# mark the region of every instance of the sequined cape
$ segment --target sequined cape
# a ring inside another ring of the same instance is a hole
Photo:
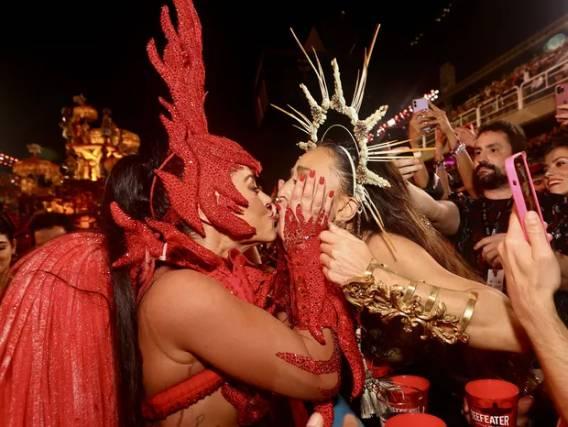
[[[112,427],[118,425],[118,417],[115,367],[110,320],[112,298],[109,266],[103,235],[85,232],[66,235],[50,242],[21,259],[14,267],[13,276],[0,305],[0,424],[5,427],[29,425],[38,426],[97,426]]]

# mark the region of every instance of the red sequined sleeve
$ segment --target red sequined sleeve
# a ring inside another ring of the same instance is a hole
[[[290,301],[293,326],[297,329],[307,330],[316,341],[322,345],[333,345],[335,349],[333,356],[327,361],[312,360],[312,358],[288,353],[279,353],[278,357],[308,372],[319,375],[327,373],[340,372],[340,359],[342,354],[347,360],[353,377],[353,396],[360,394],[364,378],[364,371],[361,357],[356,342],[351,314],[343,296],[337,287],[326,280],[319,260],[320,252],[319,234],[327,227],[327,219],[322,215],[305,220],[300,207],[294,214],[289,207],[285,214],[285,234],[284,243],[291,281],[290,286]],[[323,415],[325,426],[331,426],[333,422],[332,397],[336,394],[339,387],[337,382],[336,387],[322,391],[323,400],[317,403],[315,409]],[[323,332],[324,328],[331,330],[335,342],[327,344]]]

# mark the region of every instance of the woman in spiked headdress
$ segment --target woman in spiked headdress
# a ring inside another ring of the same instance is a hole
[[[386,320],[400,318],[408,330],[420,329],[423,338],[432,337],[447,343],[466,342],[479,348],[520,351],[526,341],[505,295],[475,281],[476,276],[467,269],[453,249],[440,236],[411,206],[407,186],[391,161],[401,156],[398,147],[406,142],[369,143],[372,130],[387,111],[385,106],[381,107],[366,119],[359,119],[371,53],[378,33],[377,27],[369,52],[365,52],[362,70],[356,83],[353,100],[350,104],[345,100],[338,63],[335,59],[331,62],[333,73],[333,93],[329,92],[323,68],[315,52],[313,61],[294,34],[295,39],[317,77],[322,100],[319,104],[304,84],[300,85],[310,107],[310,118],[292,107],[288,110],[276,107],[296,121],[296,127],[306,134],[308,139],[297,144],[306,152],[296,162],[289,181],[280,183],[279,200],[284,206],[298,184],[298,177],[311,171],[325,178],[328,188],[337,192],[330,217],[335,224],[321,234],[322,250],[321,260],[327,277],[341,286],[349,301],[358,307],[377,314]],[[345,124],[328,118],[333,111],[336,118],[343,116]]]
[[[336,192],[333,208],[330,213],[330,229],[321,233],[321,259],[326,277],[339,285],[350,302],[364,313],[366,320],[388,322],[398,318],[405,332],[415,332],[423,339],[434,339],[444,344],[467,343],[476,348],[519,352],[527,347],[527,339],[505,295],[476,281],[476,276],[463,264],[455,251],[412,206],[407,186],[392,161],[400,156],[398,149],[406,141],[371,144],[369,140],[373,128],[385,113],[386,108],[382,107],[366,119],[358,118],[367,77],[370,54],[366,54],[352,103],[348,104],[345,99],[337,60],[332,60],[333,80],[333,94],[328,90],[324,72],[315,52],[313,61],[294,36],[317,77],[322,99],[319,104],[304,84],[300,85],[310,107],[310,118],[292,107],[287,110],[275,107],[296,120],[296,125],[308,138],[297,145],[307,152],[298,158],[288,182],[280,182],[278,198],[281,207],[287,206],[290,196],[303,190],[300,176],[311,172],[325,178],[328,189]],[[368,376],[362,401],[361,414],[365,418],[381,410],[372,404],[376,383]],[[387,334],[397,342],[381,341],[387,347],[401,343],[400,329],[396,329],[399,335]],[[308,195],[303,202],[308,206],[311,202]]]

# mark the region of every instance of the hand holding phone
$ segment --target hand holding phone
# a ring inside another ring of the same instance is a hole
[[[413,99],[412,104],[413,112],[416,113],[428,110],[429,108],[428,99],[424,98]]]
[[[419,98],[412,101],[412,107],[414,115],[420,115],[421,112],[423,116],[427,116],[418,120],[419,124],[423,122],[433,121],[433,117],[428,117],[428,115],[423,113],[430,111],[428,99],[424,98]],[[432,131],[435,127],[430,124],[421,128],[422,131],[427,133]]]
[[[539,203],[530,172],[527,161],[527,157],[525,152],[520,152],[506,159],[505,166],[509,184],[511,188],[517,214],[526,236],[526,232],[524,228],[526,212],[530,211],[535,211],[538,215],[542,223],[544,223]]]

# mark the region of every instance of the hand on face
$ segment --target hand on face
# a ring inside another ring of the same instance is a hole
[[[498,249],[499,244],[505,239],[506,233],[499,233],[484,238],[476,243],[473,249],[476,250],[481,250],[482,257],[488,265],[495,269],[500,269],[502,264]]]
[[[321,251],[320,260],[323,266],[323,272],[329,280],[340,285],[346,285],[355,277],[359,277],[363,275],[373,257],[366,243],[347,231],[331,223],[329,229],[320,233],[321,246],[320,244]]]
[[[526,239],[517,215],[513,212],[510,219],[508,231],[505,238],[499,246],[499,251],[507,280],[507,289],[514,309],[521,320],[534,313],[535,304],[542,302],[546,304],[551,303],[554,293],[560,285],[561,280],[559,264],[550,246],[546,232],[536,212],[528,212],[525,218],[525,226],[528,242]]]
[[[284,183],[281,179],[279,182],[279,188],[277,200],[278,209],[280,213],[278,227],[278,232],[281,238],[284,238],[284,234],[286,219],[286,211],[289,207],[295,216],[300,211],[306,221],[321,215],[328,217],[331,211],[334,195],[334,191],[326,192],[326,186],[324,177],[316,178],[315,171],[311,170],[308,174],[301,175],[298,179]]]

